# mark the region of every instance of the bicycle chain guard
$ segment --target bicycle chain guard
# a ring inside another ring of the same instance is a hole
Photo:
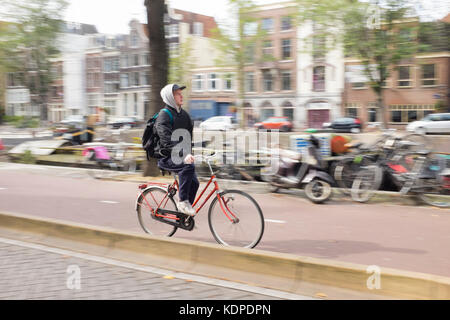
[[[160,217],[152,215],[152,218],[159,221],[188,231],[192,231],[195,225],[195,221],[194,218],[183,213],[176,211],[168,210],[159,208],[156,213],[164,216]],[[173,219],[165,218],[164,215],[173,215],[178,219]]]

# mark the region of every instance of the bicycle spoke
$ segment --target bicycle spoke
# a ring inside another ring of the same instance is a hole
[[[257,245],[262,236],[264,228],[264,220],[259,207],[251,197],[243,192],[238,190],[230,190],[224,192],[221,196],[220,200],[216,198],[211,204],[209,211],[209,222],[210,228],[216,240],[225,245],[229,245],[252,248]],[[222,205],[223,201],[227,205]]]
[[[153,235],[172,236],[176,232],[177,228],[173,226],[157,220],[153,215],[158,207],[164,209],[175,211],[177,210],[174,200],[168,196],[167,192],[164,188],[158,187],[153,187],[144,191],[138,202],[138,206],[137,210],[139,222],[145,232]],[[153,199],[154,205],[150,203]],[[149,203],[148,199],[152,199]],[[168,217],[170,219],[169,214]]]

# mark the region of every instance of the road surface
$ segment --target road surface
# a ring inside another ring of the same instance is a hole
[[[357,263],[368,265],[374,265],[446,276],[450,275],[450,211],[426,206],[406,206],[386,204],[361,204],[337,198],[327,204],[316,205],[301,197],[289,195],[269,194],[252,194],[262,208],[266,222],[265,234],[257,249]],[[88,175],[85,170],[36,166],[28,166],[5,163],[0,163],[0,211],[13,212],[109,227],[127,231],[144,232],[140,229],[135,210],[135,200],[138,192],[137,183],[94,180]],[[207,223],[207,210],[203,208],[196,220],[196,228],[192,232],[178,230],[174,237],[214,242]]]

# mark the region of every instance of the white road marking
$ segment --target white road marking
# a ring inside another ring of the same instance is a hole
[[[44,245],[29,243],[11,239],[1,238],[0,236],[0,242],[43,251],[82,259],[96,262],[130,269],[138,271],[148,272],[165,276],[169,275],[182,280],[188,280],[211,285],[239,290],[290,300],[322,300],[316,298],[294,294],[287,292],[277,290],[257,287],[225,280],[221,280],[212,278],[168,270],[160,268],[148,266],[144,266],[97,256],[61,249],[50,247]]]
[[[269,219],[265,219],[266,222],[269,222],[282,224],[286,223],[286,221],[280,220]]]
[[[100,203],[111,204],[119,204],[119,202],[106,200],[103,200],[99,202],[102,202]]]
[[[0,190],[7,190],[7,188],[0,187]]]

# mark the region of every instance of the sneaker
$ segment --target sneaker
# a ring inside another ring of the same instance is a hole
[[[181,202],[180,203],[179,201],[177,206],[179,211],[187,215],[191,216],[195,216],[196,212],[197,211],[193,208],[192,207],[188,200],[186,200]]]

